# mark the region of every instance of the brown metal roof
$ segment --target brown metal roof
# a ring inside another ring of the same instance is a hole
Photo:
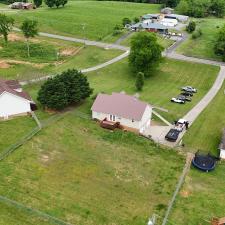
[[[21,86],[18,81],[14,80],[8,80],[0,79],[0,95],[5,92],[7,92],[17,96],[21,97],[30,101],[32,101],[31,98],[27,92],[23,91],[20,92],[16,90],[21,88]]]
[[[98,95],[92,107],[92,111],[109,114],[118,116],[129,119],[133,119],[139,121],[140,121],[146,108],[148,104],[139,100],[133,96],[125,95],[127,94],[117,93],[112,93],[112,95],[102,94],[98,94]]]

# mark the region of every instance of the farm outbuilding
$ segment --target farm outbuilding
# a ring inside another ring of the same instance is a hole
[[[142,16],[142,20],[150,20],[148,19],[155,20],[159,20],[160,18],[160,14],[147,14]]]
[[[169,7],[167,7],[162,9],[161,8],[161,13],[164,14],[170,14],[175,10]]]
[[[29,10],[34,8],[33,4],[31,3],[19,2],[16,2],[12,3],[9,7],[12,9],[22,9]]]
[[[221,142],[219,146],[220,154],[220,158],[224,160],[225,160],[225,128],[223,131]]]
[[[146,21],[140,22],[131,26],[131,30],[132,29],[136,31],[141,30],[145,30],[151,32],[165,34],[169,33],[168,32],[168,28],[165,26],[159,23],[153,23],[149,20],[144,20]]]
[[[171,19],[175,19],[179,21],[180,22],[184,23],[188,21],[189,19],[189,17],[184,15],[174,14],[167,14],[169,15],[165,15],[164,18]]]
[[[123,129],[132,131],[138,133],[143,133],[146,129],[150,127],[150,125],[152,114],[152,107],[148,104],[139,100],[136,97],[121,93],[112,93],[112,95],[102,94],[98,94],[91,109],[92,111],[92,119],[99,120],[102,127],[112,127],[112,128],[120,126]]]

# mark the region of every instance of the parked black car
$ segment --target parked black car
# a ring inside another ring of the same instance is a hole
[[[170,130],[165,137],[165,139],[171,142],[176,142],[177,138],[178,139],[180,131],[176,129],[170,129]]]
[[[178,99],[185,101],[189,101],[189,102],[193,100],[190,98],[190,97],[182,95],[178,95],[180,96],[177,96],[177,100]]]
[[[191,97],[193,96],[193,93],[191,92],[182,92],[181,95]]]

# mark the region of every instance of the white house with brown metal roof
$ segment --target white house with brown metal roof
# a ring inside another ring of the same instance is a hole
[[[135,97],[120,93],[112,93],[112,95],[102,94],[98,94],[98,95],[91,109],[92,111],[92,118],[101,121],[105,120],[113,122],[118,123],[125,129],[137,132],[142,133],[148,128],[150,127],[150,125],[152,114],[152,107],[148,104],[140,100]]]
[[[35,104],[27,93],[23,91],[18,81],[12,80],[0,80],[0,119],[8,119],[8,118],[13,116],[24,115],[29,113],[35,108]]]

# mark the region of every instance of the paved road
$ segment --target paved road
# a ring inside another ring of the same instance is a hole
[[[225,79],[225,66],[221,66],[221,68],[218,76],[213,85],[207,94],[201,99],[199,103],[192,108],[183,118],[191,122],[190,123],[190,124],[194,122],[195,120],[200,114],[207,106],[213,99],[221,88]]]
[[[165,53],[165,56],[169,58],[180,60],[191,62],[194,62],[204,64],[219,66],[225,66],[225,63],[223,62],[215,61],[211,60],[203,59],[192,57],[186,56],[173,52],[169,53]]]
[[[132,35],[133,31],[129,31],[129,32],[125,34],[121,37],[115,42],[116,45],[120,45],[122,41],[126,39],[130,36]]]

